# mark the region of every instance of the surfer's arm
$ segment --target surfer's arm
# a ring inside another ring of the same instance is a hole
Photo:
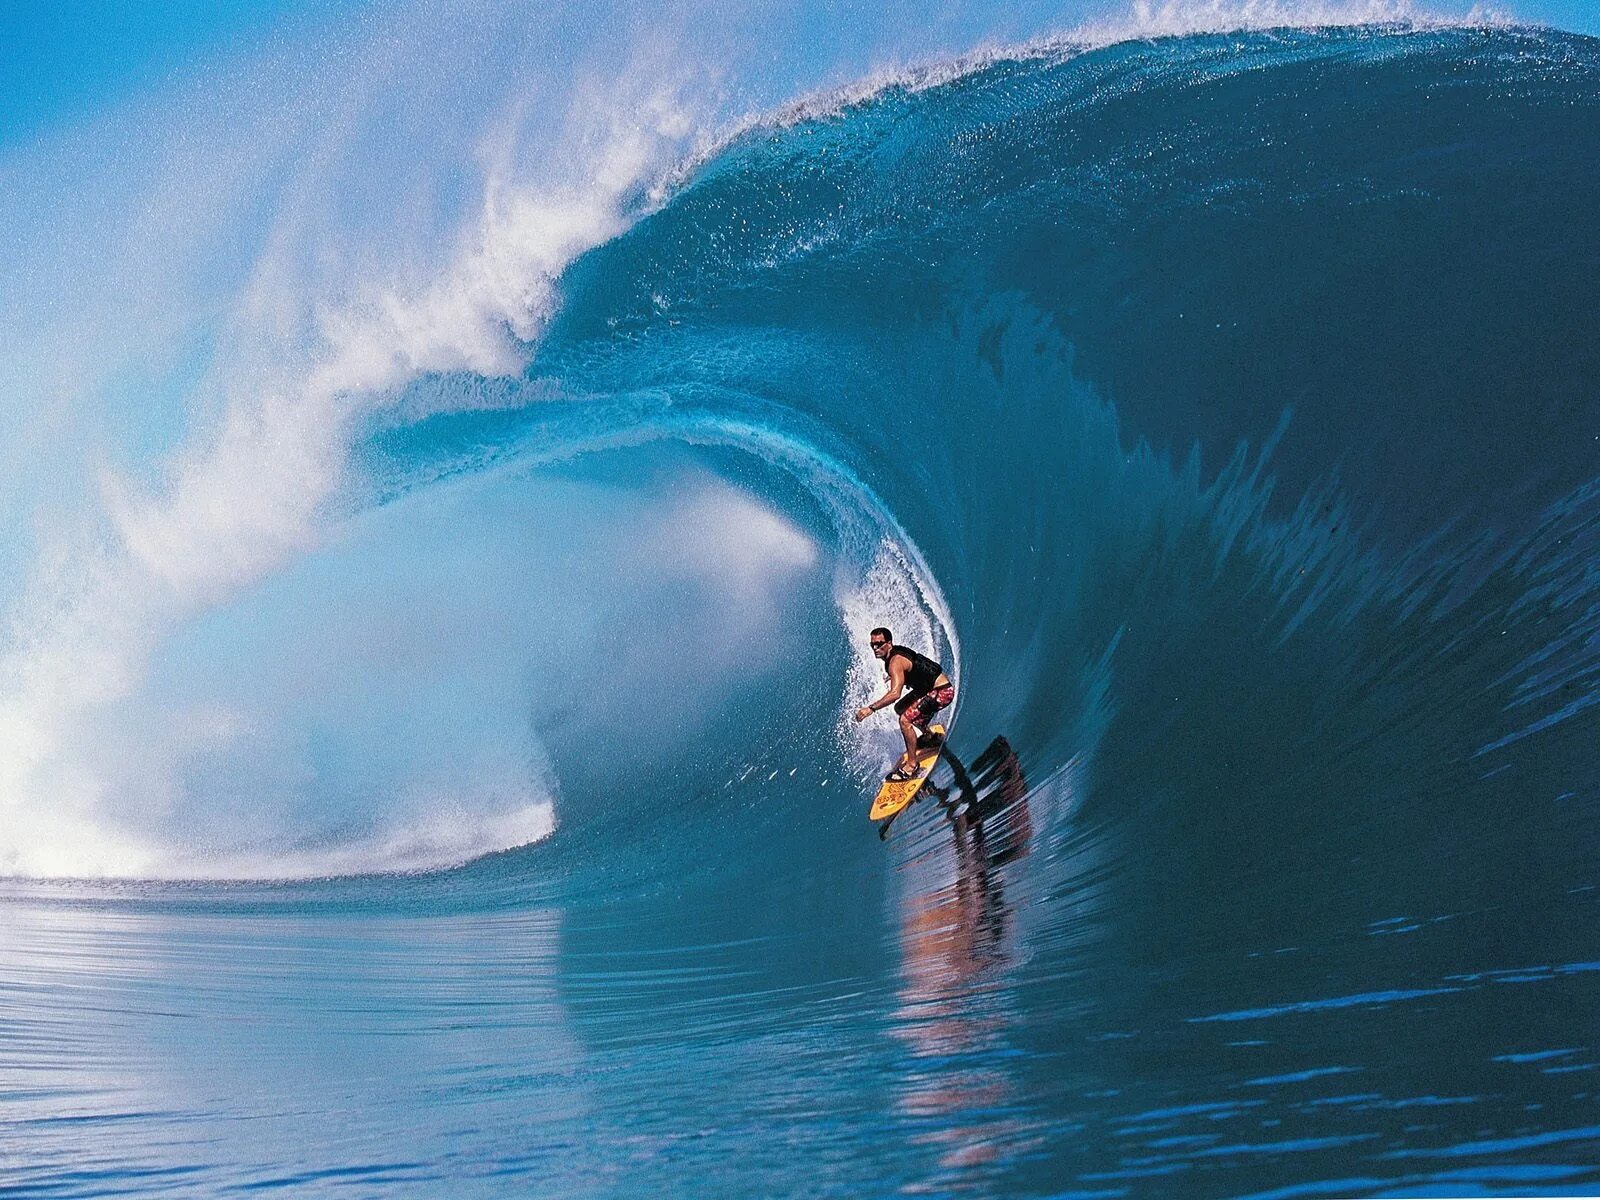
[[[894,703],[902,693],[904,688],[905,666],[891,659],[889,666],[890,686],[881,697],[857,711],[855,718],[858,722],[864,720],[873,712]]]

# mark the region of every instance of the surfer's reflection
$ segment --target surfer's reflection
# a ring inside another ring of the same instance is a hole
[[[900,935],[904,969],[894,1034],[908,1045],[912,1058],[898,1105],[904,1115],[927,1131],[911,1134],[911,1141],[937,1148],[938,1178],[905,1185],[904,1192],[981,1190],[989,1171],[1020,1149],[1027,1132],[1020,1121],[1002,1116],[1016,1088],[1005,1064],[1011,1061],[1006,1038],[1012,1016],[1009,990],[997,984],[1013,956],[1012,913],[1006,902],[1001,867],[1027,853],[1031,829],[1026,780],[1015,754],[1003,738],[996,738],[968,771],[949,752],[945,755],[954,777],[947,788],[929,784],[925,793],[938,799],[952,829],[952,855],[922,856],[908,871],[938,869],[941,880],[929,880],[905,900]]]
[[[954,780],[948,787],[930,785],[927,790],[945,807],[954,826],[958,858],[969,840],[989,871],[1027,853],[1032,827],[1027,799],[1028,785],[1019,760],[1004,737],[997,737],[972,765],[970,774],[954,754],[945,754]]]

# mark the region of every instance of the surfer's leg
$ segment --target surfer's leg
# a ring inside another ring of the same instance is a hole
[[[900,728],[905,740],[906,750],[899,764],[900,768],[908,773],[914,774],[918,769],[918,761],[917,748],[918,732],[916,727],[911,722],[909,713],[900,715]]]
[[[917,742],[918,748],[933,748],[939,746],[943,740],[941,736],[928,731],[933,717],[941,710],[947,707],[954,701],[954,686],[947,685],[936,689],[923,697],[910,714],[923,732]]]
[[[912,775],[918,770],[917,740],[918,732],[914,724],[919,708],[915,697],[907,697],[896,703],[895,708],[906,747],[905,753],[897,764],[900,769]]]

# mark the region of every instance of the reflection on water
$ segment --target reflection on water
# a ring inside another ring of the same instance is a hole
[[[342,1189],[373,1195],[446,1181],[453,1194],[487,1194],[496,1176],[548,1173],[582,1128],[587,1107],[570,1040],[548,980],[555,919],[547,912],[453,918],[246,915],[68,902],[43,895],[0,898],[0,1195],[215,1195],[230,1190],[276,1188],[300,1195]]]
[[[947,878],[903,897],[899,937],[902,979],[890,1032],[908,1048],[912,1061],[900,1079],[895,1108],[917,1130],[908,1140],[936,1151],[936,1178],[908,1182],[901,1190],[907,1193],[983,1192],[995,1166],[1027,1147],[1029,1124],[1018,1117],[1018,1085],[1008,1069],[1017,1052],[1007,1038],[1016,1017],[1014,998],[1002,977],[1015,956],[1012,913],[1007,903],[1001,867],[1028,853],[1030,830],[1026,780],[1016,756],[1004,739],[998,737],[968,771],[952,752],[944,756],[954,779],[944,787],[931,781],[922,794],[936,798],[950,829],[949,855],[941,857]]]

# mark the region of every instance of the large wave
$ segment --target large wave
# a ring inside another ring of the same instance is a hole
[[[146,344],[74,363],[71,324],[19,362],[43,402],[13,438],[12,621],[5,652],[0,863],[29,875],[287,876],[444,866],[569,829],[582,840],[658,798],[865,785],[893,738],[864,744],[839,716],[875,683],[859,634],[881,622],[950,657],[973,750],[999,730],[1055,789],[1048,836],[1070,838],[1069,812],[1138,824],[1139,864],[1200,876],[1260,841],[1288,868],[1350,853],[1385,889],[1471,889],[1503,845],[1485,827],[1510,805],[1542,871],[1559,878],[1577,798],[1591,793],[1592,362],[1595,60],[1591,41],[1542,31],[1402,25],[1249,31],[1284,19],[1276,7],[1195,19],[1194,8],[1140,11],[1141,31],[1185,38],[1041,40],[778,103],[840,68],[832,62],[725,93],[651,36],[596,43],[532,94],[441,58],[402,99],[368,94],[384,63],[302,103],[264,153],[213,177],[211,205],[181,203],[224,130],[188,129],[152,159],[181,169],[131,186],[161,200],[156,236],[190,249],[182,277],[143,281],[119,316],[82,297],[83,317]],[[1391,836],[1459,859],[1449,879],[1358,849]],[[506,62],[536,43],[477,27],[452,53]],[[275,196],[270,222],[239,223],[261,187]],[[150,265],[132,251],[103,269],[126,282]]]

